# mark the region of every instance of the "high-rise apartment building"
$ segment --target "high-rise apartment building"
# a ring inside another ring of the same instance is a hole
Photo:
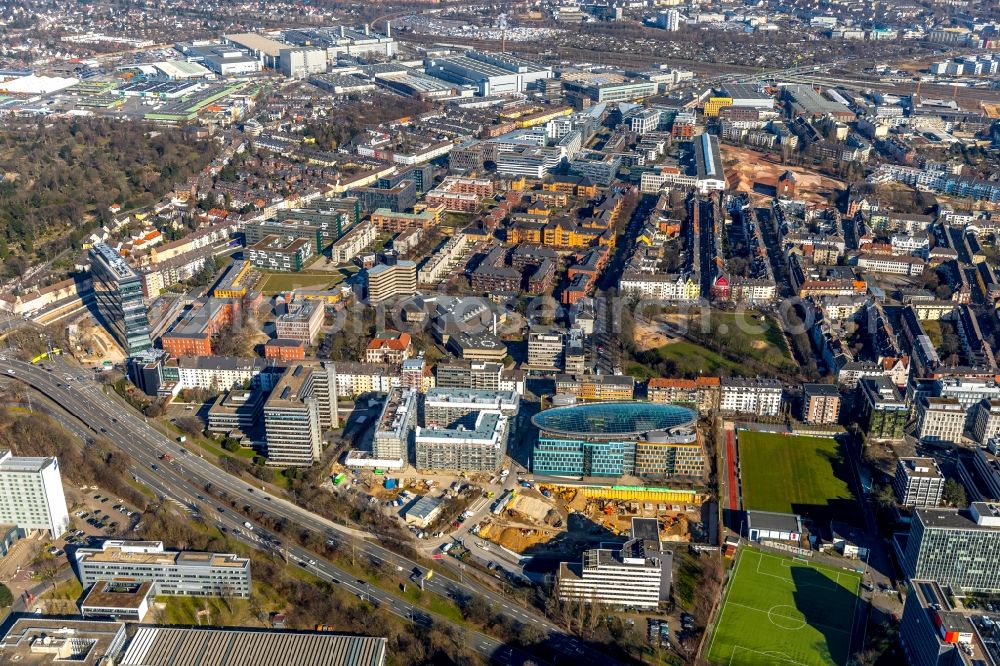
[[[97,243],[90,249],[89,254],[96,308],[102,323],[129,356],[133,356],[153,346],[151,338],[147,307],[143,297],[142,279],[113,248],[103,243]]]
[[[310,366],[296,365],[285,371],[265,403],[263,408],[267,454],[267,464],[278,466],[309,466],[318,460],[322,451],[322,430],[319,401],[315,394],[314,370]]]
[[[379,460],[388,460],[405,462],[409,461],[409,453],[413,430],[416,424],[419,393],[415,390],[393,387],[388,394],[376,426],[373,442],[372,456]]]
[[[375,303],[402,296],[410,296],[416,293],[416,264],[411,261],[399,261],[394,264],[380,264],[367,270],[365,275],[366,292],[369,302]]]
[[[14,457],[10,450],[0,450],[0,524],[14,525],[23,529],[41,529],[49,531],[51,537],[57,537],[68,529],[70,521],[62,485],[58,459],[48,457]]]

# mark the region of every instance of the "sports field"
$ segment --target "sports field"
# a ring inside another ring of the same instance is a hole
[[[848,483],[851,473],[840,443],[832,438],[796,436],[743,430],[738,433],[739,456],[742,482],[743,504],[745,509],[799,514],[820,522],[833,518],[847,521],[857,508],[854,495]]]
[[[709,645],[708,661],[719,666],[845,666],[848,660],[861,575],[851,571],[818,565],[810,561],[744,547],[741,552]]]
[[[342,276],[338,273],[324,272],[296,272],[292,273],[278,272],[267,272],[261,271],[263,276],[258,289],[268,296],[280,292],[298,289],[326,289],[334,284],[343,280]]]

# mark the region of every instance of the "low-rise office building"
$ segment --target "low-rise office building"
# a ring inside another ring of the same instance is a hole
[[[85,588],[100,581],[117,582],[154,583],[156,594],[191,596],[220,596],[249,598],[251,591],[250,559],[230,554],[166,550],[160,541],[130,541],[106,540],[100,548],[79,548],[75,552],[78,573]]]
[[[233,389],[222,394],[216,398],[209,410],[207,431],[219,433],[227,433],[235,431],[245,432],[258,423],[263,412],[264,394],[261,390],[252,390]]]
[[[110,617],[133,622],[142,622],[148,613],[155,596],[155,587],[152,582],[130,583],[98,581],[90,589],[80,604],[81,615],[86,618]]]
[[[303,300],[289,305],[287,313],[278,316],[275,325],[276,337],[282,339],[297,340],[309,345],[313,344],[323,325],[324,317],[324,307],[322,303],[314,300]]]
[[[48,664],[58,665],[70,663],[76,666],[104,666],[114,662],[120,654],[128,639],[125,621],[24,614],[12,619],[4,634],[0,638],[0,658],[7,663],[40,666]]]

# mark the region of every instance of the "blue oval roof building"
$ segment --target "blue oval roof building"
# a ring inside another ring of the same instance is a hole
[[[693,410],[677,405],[643,402],[602,402],[554,408],[543,411],[532,417],[533,424],[544,434],[575,437],[591,440],[627,439],[684,435],[693,433],[697,415]]]
[[[706,471],[706,459],[696,427],[696,411],[678,405],[631,401],[590,403],[549,409],[534,415],[531,422],[539,429],[538,439],[532,454],[532,468],[535,474],[579,478],[612,478],[635,477],[641,480],[665,480],[680,479],[700,483]]]

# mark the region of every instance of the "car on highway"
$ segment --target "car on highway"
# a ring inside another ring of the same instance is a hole
[[[254,527],[253,526],[250,522],[246,521],[243,524],[245,528],[251,531],[253,531]]]

